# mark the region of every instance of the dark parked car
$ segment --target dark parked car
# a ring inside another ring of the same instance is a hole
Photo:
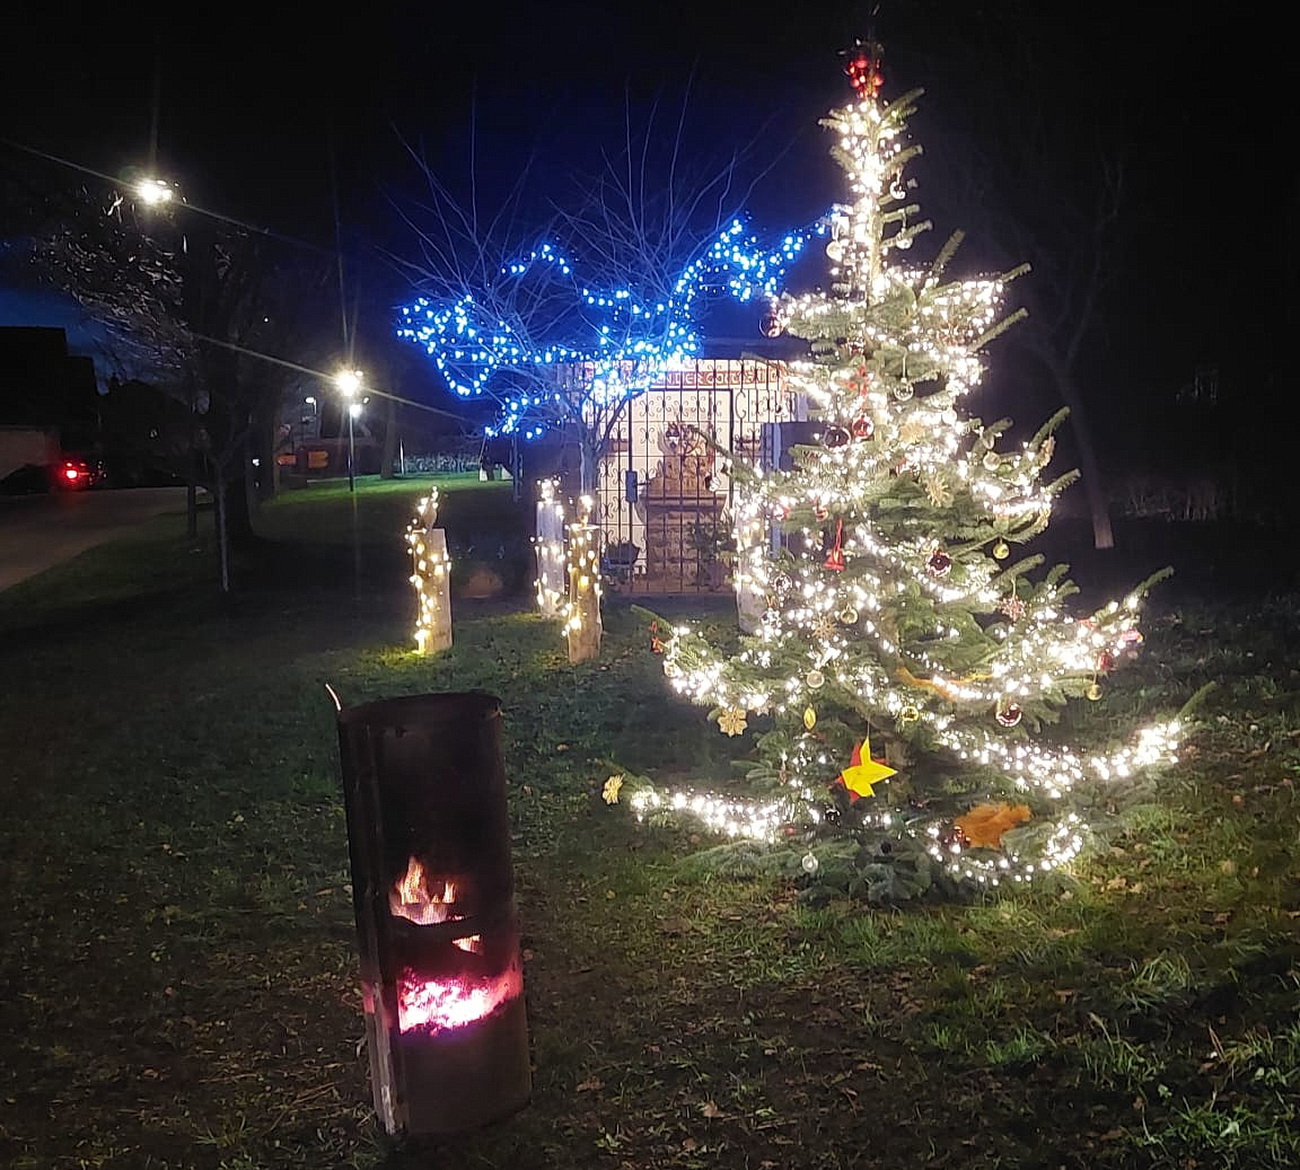
[[[0,492],[11,495],[46,493],[52,491],[79,491],[86,490],[99,484],[103,478],[101,465],[94,461],[69,454],[54,464],[27,464],[17,469],[0,481]]]

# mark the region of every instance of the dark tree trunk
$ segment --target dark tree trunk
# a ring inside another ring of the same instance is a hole
[[[227,488],[227,528],[233,549],[245,549],[257,542],[257,538],[252,519],[258,500],[256,483],[247,444],[238,444],[238,457],[232,461]]]
[[[219,471],[214,482],[215,494],[215,518],[219,556],[220,587],[222,594],[229,594],[231,590],[230,565],[230,549],[226,483]]]
[[[277,479],[278,425],[280,412],[278,396],[268,395],[264,398],[259,398],[254,414],[251,440],[254,455],[259,465],[254,470],[256,489],[254,498],[258,504],[275,496],[278,485]]]
[[[1082,484],[1086,494],[1094,535],[1094,547],[1100,551],[1114,548],[1114,538],[1107,497],[1082,397],[1066,363],[1050,355],[1044,355],[1044,359],[1061,399],[1070,410],[1070,423],[1076,440]]]

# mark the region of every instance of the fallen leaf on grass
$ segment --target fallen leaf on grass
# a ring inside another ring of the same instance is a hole
[[[717,1118],[722,1116],[722,1112],[718,1106],[712,1101],[707,1101],[701,1108],[702,1115],[707,1118]]]
[[[574,1088],[576,1092],[598,1091],[604,1087],[604,1082],[598,1078],[593,1077],[580,1083]]]

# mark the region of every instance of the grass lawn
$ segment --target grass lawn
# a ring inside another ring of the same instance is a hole
[[[1086,741],[1127,720],[1172,712],[1205,681],[1217,681],[1181,763],[1152,786],[1114,794],[1106,834],[1063,890],[887,911],[849,903],[805,904],[795,875],[728,876],[700,863],[689,830],[639,825],[599,796],[611,772],[726,777],[735,745],[669,694],[638,619],[612,600],[601,663],[569,668],[556,629],[502,602],[458,603],[454,650],[427,660],[408,651],[412,601],[404,582],[402,530],[418,486],[363,483],[356,501],[328,486],[286,495],[264,513],[262,556],[238,566],[246,588],[232,604],[214,597],[211,549],[190,550],[175,517],[0,595],[0,797],[0,979],[0,1165],[18,1170],[265,1170],[342,1167],[664,1168],[1037,1167],[1283,1168],[1300,1164],[1300,804],[1300,640],[1293,597],[1155,599],[1144,657],[1063,728]],[[535,1083],[532,1105],[510,1121],[457,1140],[394,1148],[379,1135],[370,1106],[329,682],[349,702],[425,691],[485,688],[503,697]],[[460,557],[515,556],[520,523],[501,490],[451,484],[444,514]]]

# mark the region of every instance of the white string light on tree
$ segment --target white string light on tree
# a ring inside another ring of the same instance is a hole
[[[1173,761],[1182,730],[1174,719],[1148,727],[1129,745],[1094,754],[1036,742],[1033,735],[1070,700],[1103,697],[1102,680],[1141,644],[1137,614],[1150,581],[1081,620],[1065,604],[1075,589],[1060,567],[1044,572],[1042,556],[1010,554],[1047,528],[1055,498],[1075,476],[1043,481],[1063,411],[1027,440],[1011,441],[1009,421],[986,424],[961,409],[984,377],[983,350],[1022,314],[1002,311],[1006,287],[1022,268],[993,277],[947,277],[961,237],[954,235],[927,266],[911,260],[914,242],[931,225],[920,219],[905,168],[921,150],[905,136],[920,90],[883,102],[877,48],[859,45],[848,63],[856,100],[825,118],[852,198],[830,215],[830,290],[772,300],[761,327],[807,340],[812,360],[792,364],[789,383],[813,402],[821,428],[816,440],[794,449],[789,470],[734,463],[737,584],[758,614],[734,650],[685,625],[666,638],[664,669],[675,690],[709,708],[723,732],[757,731],[759,795],[752,799],[686,790],[638,793],[631,802],[638,815],[677,811],[728,835],[777,840],[795,831],[842,832],[921,853],[956,879],[982,885],[1029,882],[1078,856],[1089,830],[1070,800],[1081,784],[1106,783]],[[895,773],[861,794],[851,781],[862,768]],[[870,759],[868,731],[890,766]]]

